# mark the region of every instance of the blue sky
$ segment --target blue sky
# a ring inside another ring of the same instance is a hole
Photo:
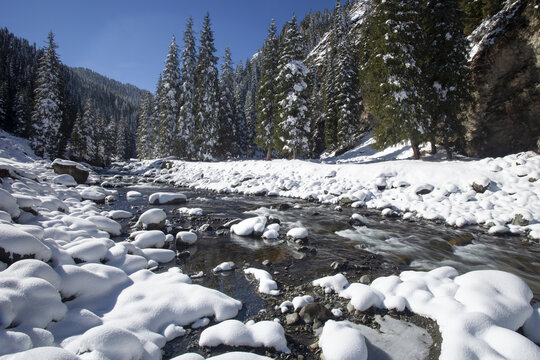
[[[191,15],[195,23],[195,30],[199,31],[205,14],[209,10],[214,33],[217,55],[221,57],[226,46],[230,47],[234,63],[244,61],[257,51],[267,34],[267,30],[272,18],[276,20],[279,29],[295,13],[300,20],[310,10],[332,9],[336,0],[156,0],[152,1],[124,0],[0,0],[0,27],[6,27],[17,36],[25,38],[41,47],[45,44],[49,30],[53,31],[59,46],[58,51],[62,62],[72,67],[86,67],[121,82],[130,83],[153,92],[159,74],[162,70],[172,34],[176,35],[179,45],[183,46],[182,39],[187,20]]]

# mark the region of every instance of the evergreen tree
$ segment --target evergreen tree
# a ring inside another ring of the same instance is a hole
[[[427,0],[423,25],[426,36],[426,50],[422,60],[422,73],[426,86],[425,98],[426,102],[425,108],[427,115],[425,127],[429,138],[432,144],[432,153],[436,152],[435,142],[437,138],[441,141],[446,150],[448,159],[452,157],[451,145],[458,145],[464,141],[465,129],[461,119],[462,107],[469,98],[469,69],[467,61],[467,41],[463,33],[463,15],[459,7],[458,0],[449,0],[442,2],[434,0]]]
[[[151,122],[152,134],[151,139],[152,137],[152,157],[156,158],[160,157],[160,143],[159,139],[160,131],[160,120],[159,116],[162,99],[165,97],[165,90],[162,79],[162,74],[160,74],[158,80],[156,87],[156,94],[154,100],[154,105],[152,113],[152,118]]]
[[[94,138],[93,141],[94,147],[92,155],[92,164],[100,166],[106,166],[109,162],[109,157],[105,150],[106,144],[106,138],[105,140],[106,132],[105,133],[106,125],[106,121],[104,115],[96,108],[95,117],[96,121],[92,124],[93,130],[93,134]]]
[[[259,83],[256,95],[256,107],[258,115],[258,119],[256,127],[256,132],[255,143],[262,149],[266,149],[266,160],[271,160],[271,156],[274,139],[274,130],[275,126],[274,122],[276,118],[276,99],[274,93],[274,82],[277,75],[278,58],[279,54],[278,41],[276,34],[275,20],[272,20],[269,30],[269,34],[264,43],[262,54],[261,79]]]
[[[197,62],[196,46],[193,31],[193,19],[190,17],[187,24],[186,30],[184,33],[184,49],[182,53],[182,63],[181,104],[180,113],[178,121],[179,156],[183,158],[192,159],[195,155],[195,139],[196,135],[194,99],[194,90],[196,85],[195,78],[195,70]]]
[[[8,110],[8,93],[7,84],[3,82],[0,86],[0,124],[2,128],[6,128],[7,126]]]
[[[235,120],[235,105],[234,92],[235,88],[234,71],[232,67],[232,62],[229,48],[227,47],[222,61],[221,72],[219,83],[219,92],[220,96],[218,117],[220,126],[219,127],[218,143],[217,146],[222,158],[233,157],[237,152],[236,148],[237,146]]]
[[[152,96],[149,92],[145,92],[142,97],[138,113],[137,140],[136,148],[138,157],[144,159],[151,158],[152,154],[152,124],[151,124],[153,115],[152,114]]]
[[[96,111],[93,100],[87,97],[82,114],[78,115],[75,122],[70,136],[69,149],[70,157],[75,160],[91,163],[95,163],[95,156],[97,151],[97,147],[95,131],[97,128],[97,122]]]
[[[409,139],[416,159],[420,158],[419,145],[423,139],[424,114],[422,94],[426,92],[422,88],[421,70],[417,62],[424,41],[418,11],[420,5],[417,0],[377,0],[372,14],[369,19],[368,37],[365,45],[368,50],[369,58],[363,74],[365,99],[368,103],[371,113],[377,120],[373,133],[378,149],[393,145]]]
[[[116,153],[117,157],[121,160],[125,160],[129,159],[129,146],[128,142],[129,132],[127,117],[121,116],[117,124],[116,133]]]
[[[259,73],[260,71],[258,62],[259,56],[257,55],[252,58],[251,60],[246,63],[246,91],[244,107],[244,111],[246,123],[246,138],[245,140],[246,144],[247,156],[253,158],[256,154],[257,148],[255,143],[256,127],[258,116],[256,106],[256,95],[259,78]]]
[[[158,147],[158,154],[161,158],[173,155],[178,148],[176,144],[176,139],[177,131],[176,127],[178,119],[179,111],[180,81],[180,73],[177,44],[173,35],[166,60],[162,78],[162,85],[163,91],[161,95],[158,111],[159,111],[159,138],[157,139]]]
[[[106,126],[104,126],[103,140],[104,142],[105,158],[108,163],[115,154],[116,152],[116,123],[112,117],[110,117]]]
[[[69,158],[74,160],[81,161],[85,155],[86,151],[85,135],[83,131],[84,130],[83,125],[82,114],[78,113],[74,122],[73,127],[68,145],[68,154]]]
[[[475,28],[481,24],[483,20],[490,16],[494,15],[503,8],[506,0],[459,0],[460,6],[466,13],[464,21],[464,29],[466,36],[476,29]]]
[[[211,28],[209,12],[204,19],[201,35],[199,55],[195,73],[196,86],[194,95],[195,113],[195,121],[198,131],[197,135],[198,155],[199,159],[204,160],[212,159],[218,155],[216,146],[218,137],[219,126],[217,116],[219,103],[218,92],[218,81],[217,58],[215,55],[214,38],[213,32]]]
[[[58,148],[59,140],[59,131],[63,117],[63,106],[62,91],[63,87],[60,69],[60,63],[56,51],[57,46],[54,40],[54,36],[51,31],[48,36],[48,47],[39,60],[39,64],[36,82],[34,108],[32,115],[32,132],[30,144],[37,155],[45,158],[57,156],[61,149]]]
[[[337,150],[338,138],[337,123],[338,125],[337,81],[336,72],[341,71],[336,68],[336,51],[331,50],[326,58],[325,73],[323,78],[322,91],[323,113],[324,125],[323,123],[325,147],[327,152],[331,152]]]
[[[247,128],[244,110],[244,105],[246,101],[246,83],[244,77],[245,72],[241,62],[236,66],[235,77],[235,89],[234,93],[235,111],[235,129],[237,146],[235,150],[237,151],[236,156],[243,157],[247,155]]]
[[[318,158],[323,153],[325,148],[324,129],[323,104],[321,100],[321,82],[317,75],[316,69],[314,68],[310,69],[311,76],[310,79],[310,91],[311,93],[309,101],[309,116],[311,120],[311,125],[310,152],[312,158]]]
[[[16,94],[15,101],[13,107],[13,112],[15,124],[15,131],[14,133],[18,136],[27,137],[28,133],[28,127],[30,123],[31,119],[31,100],[30,96],[27,92],[27,88],[21,87]]]
[[[302,61],[302,56],[303,52],[302,47],[303,41],[297,27],[296,18],[293,14],[291,21],[287,24],[283,38],[283,42],[280,51],[280,56],[278,70],[278,75],[276,80],[278,109],[277,114],[277,125],[275,134],[275,142],[278,144],[277,149],[283,154],[291,154],[294,159],[300,153],[308,153],[310,126],[307,96],[308,98],[307,89],[308,87],[306,82],[308,70]]]

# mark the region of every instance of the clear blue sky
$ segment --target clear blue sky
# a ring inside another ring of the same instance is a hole
[[[259,49],[267,34],[267,30],[272,18],[276,20],[279,29],[295,13],[300,20],[311,10],[333,9],[336,0],[156,0],[152,1],[128,0],[0,0],[0,27],[5,27],[17,36],[25,38],[41,47],[45,44],[48,32],[52,30],[59,46],[58,51],[62,62],[72,67],[86,67],[121,82],[130,83],[153,92],[159,74],[162,70],[172,34],[176,35],[180,48],[187,20],[191,15],[195,23],[195,30],[199,32],[205,13],[209,11],[214,33],[217,56],[221,57],[226,46],[230,47],[234,63],[245,61]]]

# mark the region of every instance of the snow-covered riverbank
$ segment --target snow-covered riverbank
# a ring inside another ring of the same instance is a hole
[[[346,160],[334,159],[335,164],[296,160],[274,160],[270,162],[253,160],[208,163],[175,161],[167,161],[167,169],[155,168],[156,161],[133,162],[125,165],[130,169],[146,175],[152,174],[158,176],[157,181],[183,186],[216,191],[309,199],[332,204],[350,204],[354,207],[365,207],[379,209],[388,215],[397,213],[405,219],[423,218],[430,220],[441,220],[452,226],[482,225],[492,234],[514,233],[540,240],[540,155],[531,152],[527,152],[494,159],[490,158],[478,160],[466,159],[451,161],[396,160],[376,161],[376,153],[370,156],[346,157]],[[396,152],[400,155],[403,150],[399,148]],[[382,154],[388,156],[388,150]]]
[[[214,321],[201,335],[199,345],[206,348],[222,344],[272,348],[278,353],[289,351],[283,323],[222,321],[235,318],[242,307],[242,303],[218,291],[197,285],[177,267],[159,274],[150,271],[159,263],[171,260],[176,254],[165,245],[173,240],[172,235],[154,229],[131,234],[131,239],[110,239],[118,234],[122,218],[137,220],[128,210],[103,211],[96,202],[107,198],[112,201],[119,196],[117,192],[95,185],[75,185],[73,177],[53,173],[50,162],[38,160],[22,140],[0,133],[0,179],[0,359],[160,359],[165,342],[184,335],[188,327],[204,327]],[[399,204],[425,205],[424,214],[435,209],[437,202],[436,194],[448,198],[450,213],[459,205],[458,196],[469,197],[464,207],[470,214],[479,215],[475,203],[490,202],[490,216],[509,229],[535,233],[538,229],[538,182],[527,179],[538,174],[538,155],[522,154],[501,159],[473,162],[460,161],[446,164],[400,161],[362,165],[342,164],[320,164],[297,161],[245,161],[209,164],[173,162],[171,170],[153,169],[149,161],[125,164],[142,172],[160,172],[159,180],[214,190],[312,198],[325,202],[337,203],[347,198],[359,205],[400,210]],[[540,308],[530,304],[532,292],[520,278],[501,271],[474,271],[460,276],[449,266],[428,272],[405,272],[400,275],[376,279],[371,285],[351,284],[342,276],[320,279],[307,289],[324,305],[325,297],[317,295],[318,285],[349,300],[353,311],[363,311],[371,307],[401,310],[405,308],[438,321],[443,336],[441,358],[473,359],[484,356],[513,359],[536,359],[540,357],[540,348],[516,330],[526,323],[525,332],[533,341],[540,342]],[[354,324],[341,321],[343,314],[340,309],[322,330],[320,346],[327,359],[343,350],[343,343],[354,359],[366,354],[364,337]],[[521,205],[520,214],[530,222],[527,226],[505,225],[503,210],[511,209],[511,196],[529,194],[530,201]],[[483,194],[466,188],[480,176],[489,177],[490,183]],[[238,352],[217,356],[211,359],[269,359],[263,356]],[[197,354],[184,354],[177,359],[203,359]],[[144,226],[162,219],[140,221]],[[271,296],[282,297],[279,286]],[[271,274],[263,274],[266,282],[272,281]],[[506,191],[513,183],[514,195]],[[249,273],[260,273],[259,269],[251,269]]]

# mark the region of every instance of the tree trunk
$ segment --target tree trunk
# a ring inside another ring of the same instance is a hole
[[[292,157],[294,161],[296,158],[296,148],[293,148],[293,157]]]
[[[420,153],[418,143],[417,145],[415,141],[411,136],[410,140],[411,146],[413,150],[413,156],[416,160],[420,159]]]
[[[272,146],[268,145],[267,150],[266,161],[271,161],[271,147]]]
[[[437,152],[436,143],[434,139],[431,139],[430,142],[431,147],[430,152],[431,155],[435,155]]]
[[[447,160],[449,160],[453,159],[453,156],[450,146],[447,144],[442,145],[444,146],[446,152]]]

